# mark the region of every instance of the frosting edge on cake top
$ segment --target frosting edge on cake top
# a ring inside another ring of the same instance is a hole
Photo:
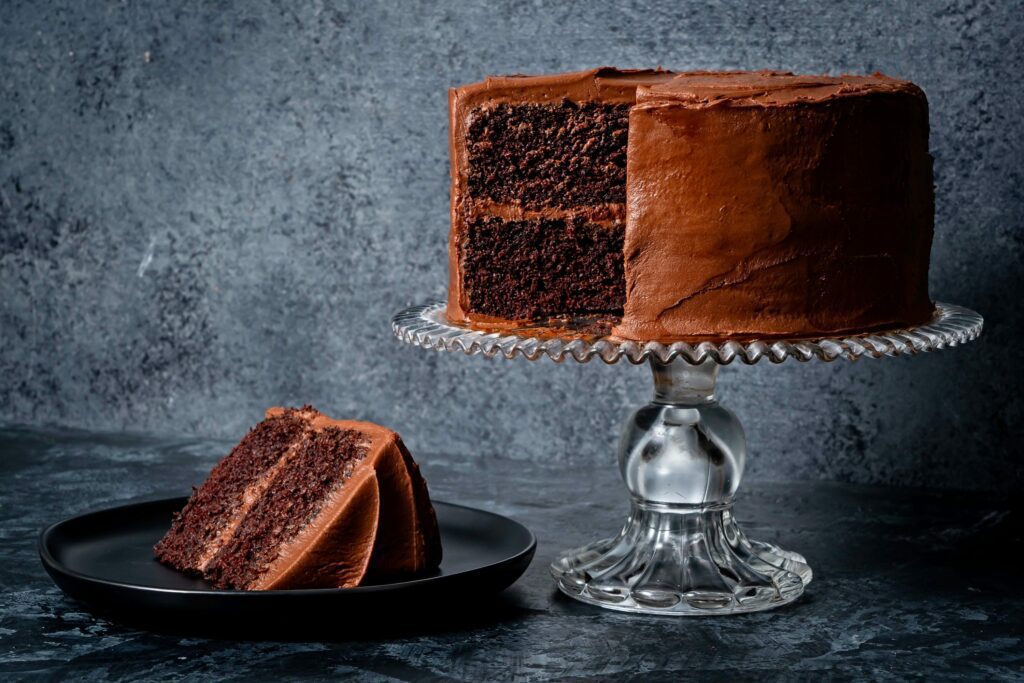
[[[634,102],[636,87],[662,84],[674,77],[677,73],[659,68],[649,69],[621,69],[606,66],[584,70],[554,74],[536,75],[517,74],[488,76],[482,81],[451,88],[450,96],[454,99],[470,102],[475,106],[490,102],[522,103],[556,102],[566,99],[573,101],[586,101],[599,99],[609,101]]]
[[[637,90],[637,107],[660,106],[674,104],[693,108],[714,107],[774,107],[825,102],[839,98],[872,94],[909,94],[926,102],[925,93],[914,83],[877,72],[870,75],[805,75],[782,71],[762,70],[761,71],[697,72],[680,73],[666,82],[640,86]]]

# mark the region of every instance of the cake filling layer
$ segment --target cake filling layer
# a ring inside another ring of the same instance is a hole
[[[309,434],[306,444],[275,475],[271,484],[248,512],[229,541],[207,567],[207,577],[215,586],[244,589],[261,576],[277,557],[281,547],[296,537],[317,515],[333,491],[341,487],[352,475],[355,465],[368,454],[368,446],[363,435],[354,430],[326,428]]]
[[[513,319],[537,318],[562,314],[566,311],[589,313],[621,312],[625,299],[623,248],[624,233],[621,224],[604,225],[574,218],[562,219],[505,220],[487,216],[468,223],[462,257],[465,290],[471,310],[485,315]]]
[[[565,100],[557,104],[499,104],[477,108],[471,113],[467,141],[468,163],[468,189],[472,197],[500,203],[513,203],[528,208],[556,207],[567,208],[599,204],[625,202],[626,162],[629,104],[579,103]]]
[[[292,412],[263,421],[252,429],[221,463],[215,467],[203,487],[195,491],[183,511],[177,516],[170,532],[157,546],[156,551],[162,560],[187,573],[200,574],[210,556],[217,552],[230,536],[230,531],[237,525],[245,511],[243,507],[245,491],[262,479],[274,468],[293,442],[302,435],[306,423]]]

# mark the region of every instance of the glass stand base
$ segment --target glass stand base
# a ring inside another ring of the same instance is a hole
[[[632,502],[631,513],[619,536],[568,552],[550,567],[561,591],[579,600],[619,611],[673,615],[726,614],[765,610],[787,604],[800,596],[813,575],[803,557],[766,543],[747,540],[731,513],[746,461],[746,439],[738,418],[717,401],[714,393],[719,367],[714,361],[697,365],[651,361],[655,390],[652,402],[631,414],[624,427],[618,451],[619,470]]]
[[[610,609],[638,613],[673,615],[706,615],[751,612],[775,608],[797,599],[811,580],[813,572],[801,555],[781,549],[771,544],[748,540],[735,522],[730,504],[708,509],[662,506],[655,508],[634,501],[630,516],[619,535],[566,553],[550,566],[560,591],[578,600]]]

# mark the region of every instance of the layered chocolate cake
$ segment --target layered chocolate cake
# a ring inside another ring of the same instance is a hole
[[[335,587],[354,587],[371,580],[418,574],[439,566],[441,551],[437,523],[424,480],[397,433],[367,422],[332,420],[308,406],[301,409],[273,408],[215,468],[201,487],[196,490],[155,549],[157,560],[183,572],[204,578],[217,587],[245,590]]]
[[[625,72],[603,69],[564,76],[497,78],[451,91],[452,177],[449,318],[458,322],[519,324],[552,316],[582,316],[601,311],[623,314],[614,334],[625,338],[662,341],[733,337],[812,336],[925,322],[933,309],[927,290],[928,261],[933,228],[933,197],[926,97],[914,84],[884,76],[801,76],[771,71],[709,73]]]
[[[672,74],[661,71],[624,71],[607,68],[559,75],[492,77],[483,82],[450,90],[450,148],[452,168],[449,317],[458,321],[492,321],[539,318],[570,313],[621,312],[625,296],[622,255],[625,223],[627,129],[629,112],[638,86],[666,82]]]

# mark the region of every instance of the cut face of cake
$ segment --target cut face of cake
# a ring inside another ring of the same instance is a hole
[[[449,91],[452,177],[449,316],[452,320],[481,322],[538,318],[573,313],[622,312],[625,295],[622,257],[625,222],[627,121],[638,85],[665,82],[672,74],[661,71],[621,71],[607,68],[560,75],[492,77],[483,82]]]
[[[435,514],[422,476],[397,434],[373,423],[333,420],[307,407],[300,409],[273,408],[212,471],[206,481],[194,493],[154,551],[158,560],[180,571],[202,577],[217,587],[245,590],[352,587],[370,580],[418,574],[437,567],[442,554]]]
[[[497,77],[450,91],[452,181],[448,316],[453,322],[500,326],[603,313],[621,316],[612,334],[625,339],[667,341],[738,337],[811,336],[923,323],[934,310],[926,288],[933,223],[932,168],[928,148],[928,108],[924,93],[912,83],[883,76],[801,76],[773,71],[672,73],[599,69],[553,76]]]

